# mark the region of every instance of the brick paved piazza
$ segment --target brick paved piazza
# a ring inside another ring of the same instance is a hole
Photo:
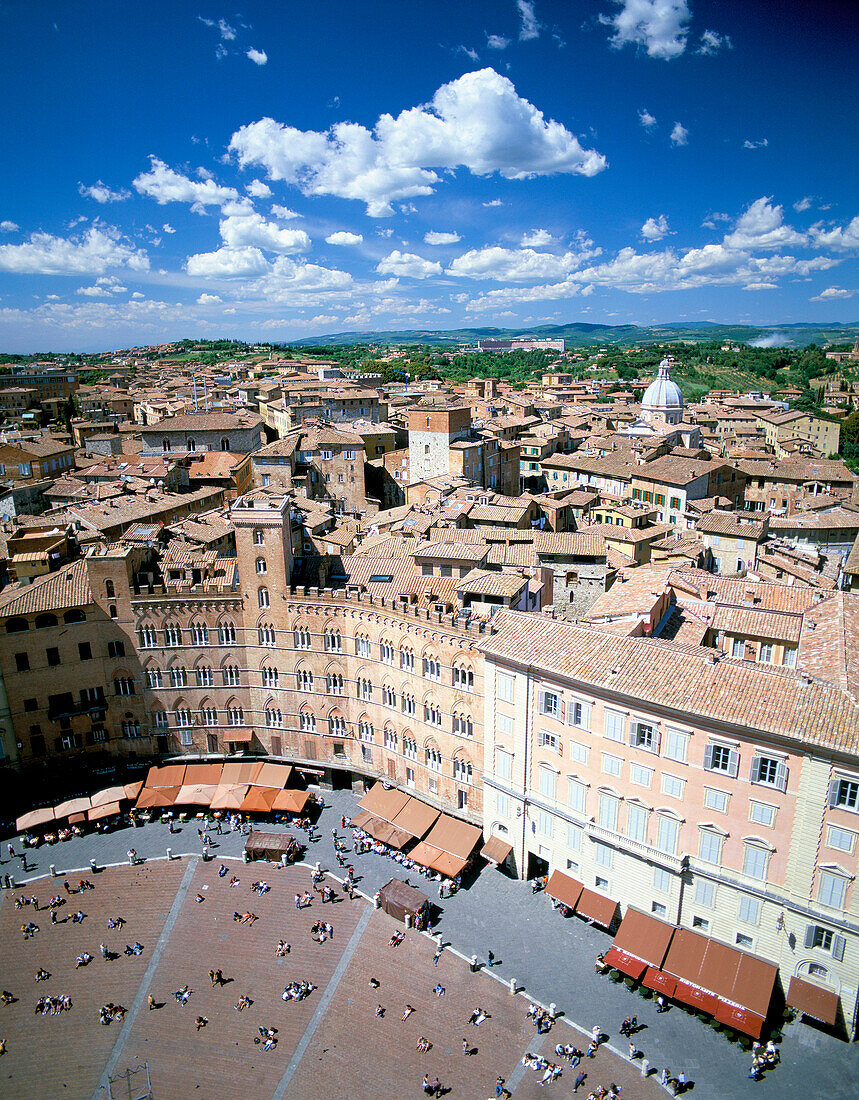
[[[556,1041],[583,1043],[582,1036],[560,1021],[544,1040],[526,1018],[527,1001],[487,974],[475,973],[453,952],[445,949],[437,967],[433,966],[434,941],[411,930],[400,947],[387,946],[399,924],[358,896],[323,905],[317,894],[310,908],[295,910],[294,894],[310,886],[309,868],[227,862],[228,876],[218,877],[219,860],[205,863],[195,857],[108,868],[90,877],[96,889],[69,896],[53,926],[47,904],[51,893],[63,893],[63,878],[33,880],[24,890],[4,891],[0,908],[0,971],[3,987],[17,995],[17,1003],[0,1007],[0,1034],[9,1048],[0,1061],[0,1095],[18,1098],[105,1096],[107,1075],[121,1073],[141,1060],[149,1062],[154,1098],[277,1097],[419,1097],[423,1075],[438,1076],[450,1096],[486,1100],[501,1073],[515,1097],[570,1096],[576,1071],[567,1067],[558,1081],[541,1089],[539,1074],[518,1067],[525,1050],[551,1052]],[[613,1081],[624,1086],[623,1097],[655,1098],[666,1093],[627,1062],[604,1049],[586,1064],[588,1089]],[[33,1015],[39,996],[70,995],[74,1008],[56,1015]],[[310,979],[318,988],[302,1002],[282,1002],[281,993],[288,980]],[[99,1007],[109,1001],[129,1009],[126,1021],[100,1025]],[[276,1049],[267,1051],[253,1041],[260,1025],[278,1028]],[[309,927],[321,918],[333,924],[333,940],[320,944],[312,939]],[[14,898],[35,893],[40,909],[15,909]],[[477,1005],[490,1014],[478,1028],[466,1022]],[[249,889],[257,878],[270,882],[271,891],[260,898]],[[40,929],[31,939],[23,938],[19,926],[32,919]],[[236,924],[232,915],[249,911],[259,916],[251,925]],[[171,994],[187,984],[193,992],[183,1006]],[[222,970],[226,984],[212,988],[208,970]],[[287,958],[274,957],[281,937],[292,945]],[[107,919],[121,915],[127,923],[119,930],[107,930]],[[87,966],[76,968],[76,957],[85,950],[95,957]],[[415,1050],[421,1035],[433,1043],[426,1055]],[[125,944],[143,943],[140,956],[124,954]],[[244,993],[253,1003],[240,1013],[233,1006]],[[34,981],[39,966],[51,972],[49,981]],[[447,989],[442,999],[431,992],[438,981]],[[70,919],[79,908],[87,915],[81,924]],[[407,1002],[415,1008],[407,1022],[401,1018]],[[119,957],[102,959],[101,944]],[[199,1015],[209,1021],[200,1031],[194,1024]],[[374,1016],[378,1003],[386,1009],[382,1019]],[[474,1053],[462,1054],[463,1036]]]

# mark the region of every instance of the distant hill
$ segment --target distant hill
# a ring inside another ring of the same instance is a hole
[[[476,343],[477,339],[498,338],[507,339],[527,335],[545,338],[563,338],[569,349],[597,343],[625,347],[637,344],[670,342],[682,340],[710,341],[723,340],[741,343],[762,342],[762,346],[775,346],[779,344],[795,347],[832,342],[841,343],[859,338],[859,323],[841,324],[798,323],[763,327],[700,322],[693,324],[679,323],[654,326],[608,325],[577,323],[562,325],[546,325],[523,329],[481,328],[466,328],[451,330],[400,330],[332,333],[290,342],[291,347],[361,344],[380,344],[384,345],[421,344],[449,347]]]

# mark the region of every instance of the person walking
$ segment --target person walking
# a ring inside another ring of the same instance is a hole
[[[433,957],[433,965],[437,967],[442,951],[442,947],[438,947]]]
[[[495,962],[495,955],[491,950],[487,952],[487,968],[492,968]]]
[[[573,1089],[573,1093],[577,1092],[579,1087],[581,1087],[586,1082],[587,1075],[584,1071],[580,1071],[576,1077]]]

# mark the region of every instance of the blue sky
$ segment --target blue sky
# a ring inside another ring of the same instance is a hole
[[[856,320],[858,215],[854,4],[822,1],[800,6],[761,0],[427,0],[257,1],[236,9],[219,3],[2,0],[0,14],[5,162],[0,182],[0,351],[103,349],[191,336],[286,340],[336,331],[586,322],[620,324],[707,320],[758,324]]]

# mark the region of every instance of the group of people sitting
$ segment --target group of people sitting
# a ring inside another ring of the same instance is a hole
[[[527,1012],[527,1016],[532,1019],[539,1035],[548,1032],[551,1028],[554,1022],[554,1018],[549,1012],[533,1002],[531,1002]]]
[[[99,1018],[101,1025],[108,1026],[115,1021],[121,1021],[125,1016],[128,1010],[123,1006],[114,1004],[109,1002],[101,1007],[99,1011]]]
[[[759,1042],[754,1042],[752,1047],[753,1057],[752,1065],[748,1077],[754,1080],[761,1080],[765,1070],[773,1068],[779,1063],[780,1059],[779,1049],[771,1039],[764,1048]]]
[[[527,1068],[544,1073],[540,1083],[543,1085],[555,1080],[561,1075],[562,1069],[561,1065],[550,1062],[541,1055],[528,1052],[521,1059],[521,1064]]]
[[[282,1001],[301,1001],[317,988],[312,982],[303,981],[294,981],[287,984],[282,994]]]
[[[72,1007],[72,1003],[71,999],[68,995],[62,994],[54,997],[44,997],[39,999],[36,1004],[34,1014],[37,1015],[56,1015],[63,1011],[69,1011]]]
[[[311,937],[320,943],[324,943],[328,939],[333,937],[333,929],[330,923],[326,922],[318,921],[311,926]]]

